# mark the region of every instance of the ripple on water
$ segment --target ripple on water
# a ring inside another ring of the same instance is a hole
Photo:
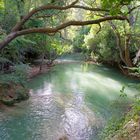
[[[85,105],[84,98],[84,94],[81,92],[77,93],[73,93],[70,97],[68,101],[64,99],[67,97],[61,96],[61,94],[46,95],[37,96],[33,96],[27,101],[17,106],[18,110],[13,109],[12,111],[8,113],[9,117],[10,118],[4,121],[5,122],[0,123],[0,140],[16,140],[11,138],[12,137],[17,139],[26,140],[55,140],[60,138],[61,137],[65,136],[70,140],[89,140],[91,136],[95,135],[96,133],[97,128],[98,128],[102,125],[97,122],[99,122],[99,118]],[[23,113],[23,112],[25,108],[26,112]],[[17,135],[18,132],[21,135]],[[24,108],[21,107],[24,106]],[[0,118],[2,118],[1,115]],[[10,136],[9,134],[10,131]]]
[[[65,102],[64,106],[64,114],[60,117],[62,117],[62,120],[61,125],[63,129],[63,133],[67,136],[69,140],[88,140],[92,137],[91,136],[97,135],[96,133],[98,128],[100,128],[103,124],[101,120],[103,119],[101,117],[97,117],[94,113],[94,112],[89,109],[86,105],[84,99],[84,94],[80,91],[76,93],[73,93],[73,97],[68,101],[70,102]]]

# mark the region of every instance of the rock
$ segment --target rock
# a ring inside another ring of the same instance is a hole
[[[61,136],[63,137],[59,138],[59,140],[69,140],[67,136]]]
[[[128,134],[132,134],[136,129],[137,125],[138,126],[136,122],[132,119],[124,126],[124,130],[127,130]]]
[[[2,103],[8,106],[13,106],[15,102],[15,100],[11,98],[12,99],[8,99],[2,98],[1,101]]]
[[[3,86],[1,88],[0,102],[5,105],[9,106],[13,106],[14,104],[23,100],[25,100],[29,98],[29,94],[28,94],[29,92],[26,88],[20,85],[16,85],[12,84],[5,87],[6,86]]]
[[[115,136],[110,139],[111,140],[140,140],[140,122],[139,124],[140,119],[139,121],[135,121],[132,119],[127,123],[125,125],[120,132],[118,132]]]
[[[26,89],[19,89],[15,91],[16,98],[15,101],[17,102],[21,102],[19,101],[25,100],[29,98],[29,95]]]

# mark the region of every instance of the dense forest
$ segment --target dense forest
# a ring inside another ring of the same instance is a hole
[[[84,63],[83,69],[85,70],[88,64],[106,66],[113,69],[122,74],[122,77],[134,80],[133,89],[139,91],[140,65],[139,61],[140,59],[140,12],[140,0],[0,0],[0,110],[5,106],[4,108],[8,106],[13,106],[24,100],[29,99],[31,95],[29,94],[31,89],[28,85],[32,79],[38,75],[46,73],[53,70],[54,67],[62,63],[61,60],[68,57],[72,57],[73,60],[79,60],[78,64]],[[111,119],[105,126],[100,138],[104,140],[107,139],[115,140],[140,139],[139,131],[140,125],[138,125],[140,121],[140,103],[139,94],[137,94],[128,101],[124,113],[120,118],[120,119],[114,123]],[[117,89],[121,98],[130,98],[125,91],[129,83],[123,84]],[[79,138],[73,138],[67,135],[60,138],[54,138],[57,139],[83,140]],[[132,124],[134,126],[131,132],[129,125],[125,124]],[[132,131],[135,132],[132,137],[128,137]],[[123,131],[128,128],[130,133]],[[0,136],[0,140],[5,139],[5,137]],[[124,100],[119,104],[123,104],[127,99]],[[105,83],[103,79],[99,80]],[[80,76],[84,78],[84,74]],[[89,138],[85,138],[85,140],[89,140]],[[108,76],[112,75],[111,72]],[[73,77],[74,73],[70,76]]]

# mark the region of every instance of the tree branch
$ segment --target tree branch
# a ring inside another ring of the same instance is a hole
[[[35,28],[27,29],[19,31],[12,32],[3,40],[5,41],[0,42],[0,51],[3,48],[15,38],[19,36],[33,33],[39,33],[52,34],[58,32],[58,31],[63,29],[69,26],[81,26],[95,24],[99,24],[99,23],[111,20],[127,20],[127,18],[126,17],[118,16],[110,16],[102,18],[96,20],[82,21],[70,21],[62,24],[53,28]]]
[[[13,27],[12,32],[19,31],[21,29],[22,25],[24,25],[26,21],[27,21],[35,14],[40,11],[47,10],[52,10],[50,9],[57,10],[66,10],[72,8],[77,8],[86,10],[99,12],[100,11],[105,12],[109,12],[109,10],[98,8],[94,8],[86,7],[78,5],[74,5],[79,1],[77,0],[74,1],[74,2],[67,6],[61,7],[63,6],[49,5],[44,5],[32,10],[25,16],[24,16],[22,20],[20,21]]]
[[[139,5],[135,7],[133,7],[133,8],[129,10],[127,14],[129,14],[133,12],[135,10],[140,7],[140,5]]]
[[[17,31],[18,36],[26,34],[35,33],[54,33],[59,31],[60,30],[65,28],[69,26],[81,26],[95,24],[99,24],[99,23],[111,20],[127,20],[126,17],[118,16],[109,16],[107,17],[101,18],[96,20],[82,21],[70,21],[62,24],[53,28],[36,28],[26,29],[21,31]]]
[[[100,23],[97,25],[99,25],[99,29],[96,33],[96,35],[101,31],[101,27],[102,28]]]
[[[73,5],[74,5],[79,1],[77,0],[76,0],[69,5],[64,7],[60,6],[52,5],[44,5],[32,10],[25,16],[24,16],[22,20],[20,21],[13,27],[12,32],[14,32],[20,30],[23,24],[28,20],[36,13],[43,10],[52,10],[50,9],[59,10],[66,10],[73,7]]]
[[[96,8],[88,7],[77,5],[73,5],[72,8],[77,8],[91,11],[95,11],[100,12],[98,11],[103,12],[109,12],[109,10],[100,8]]]

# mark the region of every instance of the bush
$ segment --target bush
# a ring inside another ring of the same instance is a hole
[[[12,83],[15,84],[19,84],[23,86],[25,86],[27,81],[27,71],[29,68],[29,66],[27,65],[21,64],[23,65],[19,65],[13,66],[13,72],[12,73],[4,74],[0,74],[0,84],[2,85],[6,85],[4,84],[9,85]]]

